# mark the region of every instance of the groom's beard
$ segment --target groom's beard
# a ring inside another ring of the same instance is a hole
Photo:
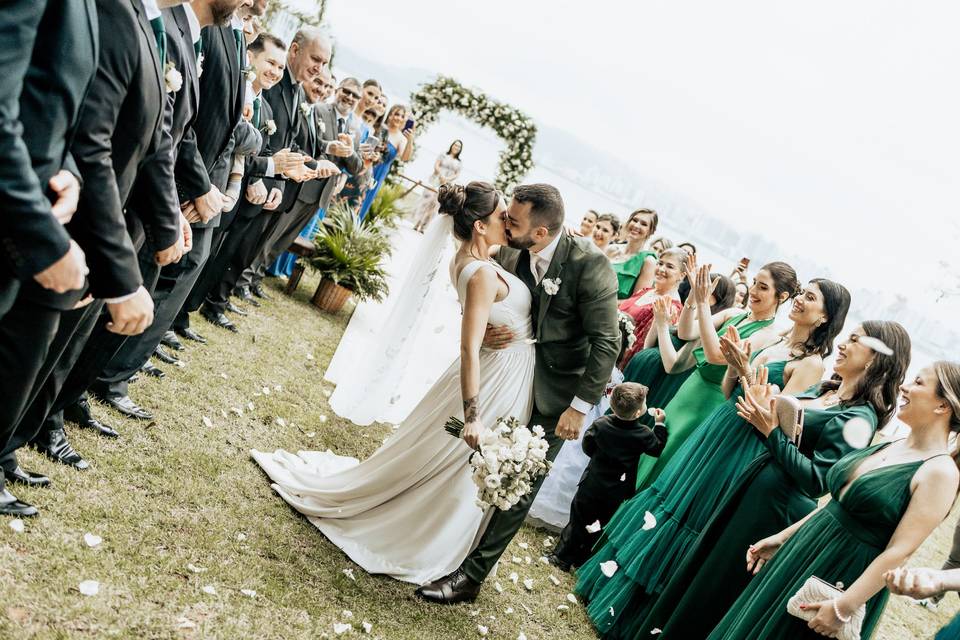
[[[520,250],[529,249],[535,242],[531,239],[529,235],[521,237],[513,236],[512,234],[508,236],[508,246],[515,249]]]

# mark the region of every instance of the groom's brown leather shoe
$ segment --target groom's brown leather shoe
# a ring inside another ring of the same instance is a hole
[[[458,569],[449,575],[429,583],[418,588],[415,593],[419,597],[430,602],[441,604],[453,604],[463,602],[471,602],[475,600],[481,589],[481,584],[475,582],[467,576],[462,569]]]

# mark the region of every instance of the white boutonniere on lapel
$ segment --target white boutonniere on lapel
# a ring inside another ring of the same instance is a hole
[[[256,78],[256,74],[255,70],[251,67],[247,67],[243,72],[245,80],[252,83]]]
[[[265,123],[263,129],[267,134],[272,136],[276,131],[277,129],[275,121],[272,119],[268,119]]]
[[[182,88],[183,80],[181,73],[176,68],[172,61],[168,61],[165,66],[164,71],[164,77],[165,93],[173,93],[177,92]]]
[[[203,72],[204,55],[201,51],[197,58],[197,77],[199,78]]]
[[[311,106],[306,102],[301,102],[299,107],[300,111],[304,118],[308,118],[310,116]]]
[[[317,118],[316,123],[318,131],[321,136],[325,134],[326,130],[325,124],[322,118]]]
[[[559,290],[562,280],[558,277],[553,279],[545,278],[540,282],[546,294],[552,296],[556,294]]]

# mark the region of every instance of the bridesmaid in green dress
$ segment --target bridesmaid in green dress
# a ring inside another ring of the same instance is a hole
[[[886,442],[850,453],[835,464],[826,477],[832,500],[789,528],[753,544],[747,551],[747,570],[759,572],[711,634],[708,640],[772,640],[834,636],[859,606],[867,606],[860,637],[870,639],[888,598],[883,574],[904,564],[910,556],[947,516],[956,497],[960,476],[956,462],[948,451],[948,437],[960,430],[960,422],[954,412],[960,385],[960,367],[955,363],[939,362],[922,370],[913,381],[901,387],[902,397],[898,418],[911,429],[906,440]],[[786,603],[812,575],[831,584],[842,582],[846,590],[836,599],[800,605],[815,616],[808,623],[787,613]]]
[[[686,439],[725,399],[722,387],[723,378],[726,371],[726,361],[720,350],[719,337],[730,327],[736,328],[740,338],[745,340],[773,323],[779,306],[799,293],[800,287],[795,271],[787,263],[775,262],[766,265],[759,271],[751,288],[749,313],[731,309],[712,315],[709,300],[711,283],[708,265],[697,269],[692,256],[687,275],[694,273],[691,296],[694,301],[685,305],[678,324],[678,336],[687,340],[701,338],[701,347],[694,352],[698,366],[664,409],[667,415],[668,443],[659,458],[645,457],[641,459],[637,482],[638,489],[649,487]],[[759,344],[771,338],[769,332],[758,336]]]
[[[827,493],[826,476],[832,466],[846,454],[868,445],[876,430],[886,424],[894,413],[899,389],[910,361],[910,341],[907,332],[897,323],[872,321],[855,328],[849,339],[840,345],[834,373],[841,379],[823,382],[796,396],[804,406],[805,420],[799,447],[789,440],[776,422],[776,415],[754,407],[768,404],[764,399],[777,392],[756,385],[737,403],[739,416],[754,425],[764,448],[727,492],[701,533],[652,605],[650,614],[639,628],[643,633],[661,627],[661,638],[704,638],[717,624],[749,582],[751,574],[745,570],[742,555],[751,542],[780,531],[816,509],[817,499]],[[893,354],[878,353],[858,340],[864,336],[874,337],[892,348]],[[848,442],[843,433],[856,425],[859,418],[860,440]]]
[[[658,215],[653,209],[640,209],[631,213],[624,227],[626,231],[626,244],[609,245],[607,253],[618,279],[618,299],[626,299],[643,289],[652,287],[654,282],[654,274],[657,262],[657,251],[644,249],[646,244],[656,231],[658,224]]]
[[[588,612],[596,627],[610,637],[632,637],[659,593],[684,558],[686,552],[735,478],[764,450],[763,439],[737,415],[735,379],[749,377],[750,343],[741,343],[733,327],[723,339],[724,353],[735,376],[724,379],[724,392],[731,397],[705,420],[649,489],[641,492],[624,505],[606,528],[607,544],[580,571],[577,590],[591,601]],[[765,385],[768,379],[787,393],[799,393],[821,378],[824,370],[823,358],[832,352],[833,342],[843,325],[851,298],[845,287],[828,280],[814,280],[794,303],[789,314],[794,326],[756,353],[760,384]],[[611,578],[603,574],[599,565],[614,559],[620,568]],[[657,522],[653,529],[645,529],[643,524],[649,512]]]

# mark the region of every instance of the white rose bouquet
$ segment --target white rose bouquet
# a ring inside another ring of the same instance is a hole
[[[552,464],[546,458],[548,447],[543,428],[538,425],[530,429],[515,418],[499,418],[494,427],[488,430],[480,437],[479,450],[471,455],[470,462],[473,469],[472,477],[478,488],[477,505],[484,510],[492,506],[504,511],[509,510],[531,491],[536,480],[548,472]],[[455,437],[460,437],[465,424],[457,418],[451,417],[445,424],[446,431]]]

